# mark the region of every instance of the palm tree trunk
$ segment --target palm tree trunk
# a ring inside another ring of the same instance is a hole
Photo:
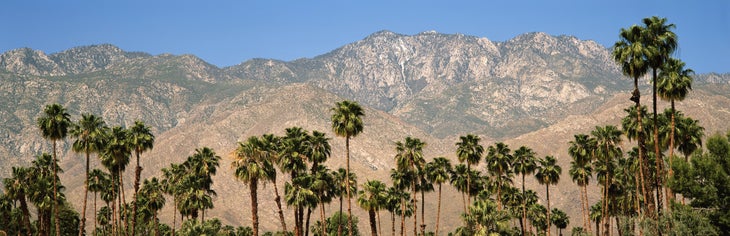
[[[53,140],[53,161],[52,165],[54,174],[53,183],[53,194],[54,194],[53,198],[54,202],[53,206],[54,212],[54,222],[56,222],[55,226],[56,234],[56,235],[60,235],[59,212],[57,193],[58,189],[57,188],[57,181],[58,177],[57,172],[57,164],[58,166],[57,159],[57,145],[55,140]]]
[[[89,162],[90,164],[89,157],[89,150],[87,149],[85,153],[86,155],[85,177],[84,186],[84,200],[82,208],[82,215],[80,221],[81,219],[79,226],[79,236],[83,236],[85,233],[86,211],[88,196],[88,190],[89,180],[88,182],[89,174]]]
[[[405,236],[405,229],[404,231],[405,225],[405,203],[402,201],[405,199],[401,198],[401,203],[400,201],[401,207],[401,221],[400,234],[401,236]]]
[[[395,236],[395,212],[393,212],[395,211],[391,212],[391,224],[392,232],[391,236]]]
[[[154,226],[155,236],[159,236],[159,220],[157,216],[157,213],[156,209],[153,213]]]
[[[377,211],[376,213],[378,224],[378,233],[379,231],[378,235],[383,235],[382,232],[382,226],[381,222],[380,211]]]
[[[281,198],[279,194],[277,185],[275,177],[274,176],[273,184],[275,192],[275,201],[277,206],[279,218],[282,228],[282,229],[285,233],[287,230],[287,228],[283,212],[281,204]]]
[[[663,176],[662,162],[663,162],[659,146],[658,127],[657,104],[657,86],[656,82],[657,74],[656,68],[653,68],[653,113],[654,111],[653,118],[654,139],[655,155],[655,162],[657,174],[656,173],[657,199],[657,231],[661,236],[661,231],[659,227],[658,219],[661,217],[663,208],[662,199],[663,199],[662,194],[661,188],[663,188],[662,180]]]
[[[23,213],[23,224],[25,227],[29,235],[32,231],[32,230],[30,222],[30,214],[26,198],[24,193],[25,192],[21,193],[19,198],[21,206],[21,210]]]
[[[373,209],[369,209],[368,211],[369,223],[370,221],[371,235],[373,236],[377,236],[377,228],[376,221],[375,212]]]
[[[413,194],[412,192],[413,200],[413,204],[414,208],[413,213],[413,223],[414,221],[413,228],[413,234],[414,236],[418,235],[417,227],[418,215],[418,205],[417,194],[416,190],[415,179],[412,183],[412,188]]]
[[[249,185],[250,190],[251,194],[251,206],[252,220],[253,236],[257,236],[260,234],[258,233],[259,227],[258,210],[257,191],[257,186],[258,180],[254,178],[255,179],[252,179]]]
[[[671,107],[671,120],[670,141],[669,164],[668,173],[668,177],[666,178],[671,178],[673,175],[673,171],[671,167],[672,167],[674,155],[674,145],[676,125],[675,120],[675,113],[676,113],[674,100],[673,99],[670,101]],[[671,188],[667,188],[666,199],[667,204],[669,204],[670,200],[672,199],[674,194],[673,194]],[[670,207],[667,207],[667,210],[670,210]]]
[[[426,226],[425,219],[425,201],[424,192],[422,189],[421,194],[421,226],[420,231],[421,235],[425,236],[425,230]]]
[[[471,188],[470,181],[471,172],[470,169],[470,165],[468,161],[467,162],[467,181],[466,192],[465,190],[467,197],[467,205],[470,206],[471,204],[471,197],[470,192]],[[464,211],[467,214],[469,214],[466,207],[465,206]]]
[[[588,234],[592,232],[590,219],[589,214],[589,205],[588,203],[589,201],[587,193],[587,184],[583,186],[582,191],[585,199],[584,203],[584,207],[586,210],[585,215],[585,219],[584,223],[587,230],[588,230]]]
[[[339,200],[340,200],[339,209],[339,213],[340,213],[338,221],[338,231],[337,235],[340,236],[342,236],[342,223],[341,219],[343,211],[342,212],[343,202],[343,197],[344,196],[340,195]]]
[[[502,173],[501,169],[498,169],[497,186],[497,208],[498,210],[502,210],[501,195],[501,188],[502,184],[501,181]]]
[[[305,236],[309,236],[310,219],[311,213],[311,209],[309,206],[307,209],[307,213],[305,227]]]
[[[319,208],[320,206],[320,215],[321,235],[327,235],[326,226],[327,223],[325,219],[325,208],[324,204],[323,204],[320,199]]]
[[[138,150],[136,153],[136,161],[135,176],[134,189],[134,193],[132,205],[131,227],[131,235],[134,236],[136,231],[135,228],[136,223],[137,207],[137,197],[139,186],[140,176],[142,169],[139,163],[140,152]]]
[[[119,216],[117,219],[119,222],[118,227],[124,227],[120,229],[119,228],[119,233],[125,235],[126,235],[127,225],[126,217],[127,217],[125,212],[123,208],[126,204],[124,193],[123,171],[119,170],[118,173],[117,177],[119,180],[119,193],[121,197],[118,198],[119,205],[118,208],[118,212]]]
[[[582,186],[579,185],[580,196],[581,198],[581,211],[582,215],[581,215],[583,223],[583,227],[587,230],[586,223],[586,217],[585,219],[586,214],[585,201],[583,191],[583,186],[585,186],[585,184]]]
[[[350,157],[349,140],[349,136],[347,136],[346,139],[346,153],[347,157],[346,164],[346,174],[345,178],[346,182],[346,189],[348,204],[348,236],[352,236],[353,231],[351,206],[350,181],[349,179],[350,175],[349,176],[350,170]]]
[[[177,216],[176,218],[177,212],[177,197],[175,196],[173,196],[173,208],[174,210],[172,215],[173,219],[172,236],[175,236],[176,222]]]
[[[551,221],[550,214],[551,210],[550,206],[549,189],[549,183],[547,183],[546,186],[546,190],[547,208],[547,216],[546,220],[548,225],[546,232],[547,230],[547,236],[550,236]]]
[[[522,177],[522,191],[523,201],[522,208],[523,212],[522,219],[523,224],[527,224],[526,209],[526,201],[525,196],[526,192],[525,187],[525,175],[523,172]],[[526,235],[525,232],[525,227],[524,225],[520,225],[523,227],[521,229],[522,235]]]
[[[97,201],[98,195],[96,191],[94,194],[94,229],[92,231],[92,235],[97,235],[96,232],[96,228],[98,227],[97,212]]]
[[[441,204],[442,188],[442,184],[439,184],[438,202],[437,213],[437,217],[435,234],[438,236],[439,234],[440,215],[441,211]]]

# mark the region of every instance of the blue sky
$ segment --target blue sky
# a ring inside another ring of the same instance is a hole
[[[713,72],[730,73],[730,3],[726,1],[674,1],[670,0],[614,1],[509,1],[505,0],[485,1],[412,1],[408,0],[318,1],[231,1],[145,0],[139,1],[73,0],[63,1],[9,0],[0,5],[0,53],[23,46],[52,53],[83,45],[111,43],[127,51],[141,51],[151,53],[193,54],[220,67],[235,65],[252,58],[269,58],[285,60],[316,56],[361,39],[379,30],[388,30],[403,34],[415,34],[431,29],[443,33],[458,33],[487,38],[494,41],[504,41],[523,33],[539,31],[555,35],[572,35],[585,40],[593,40],[605,46],[611,46],[617,40],[619,29],[642,23],[640,19],[655,15],[668,18],[669,22],[677,25],[675,31],[679,37],[679,50],[675,56],[685,61],[688,67],[700,73]]]

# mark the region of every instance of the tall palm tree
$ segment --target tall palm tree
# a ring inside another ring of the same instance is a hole
[[[79,236],[83,235],[85,231],[86,213],[87,202],[88,198],[90,162],[90,154],[100,152],[104,145],[105,138],[108,128],[102,118],[91,114],[82,114],[82,117],[77,124],[73,124],[71,131],[70,130],[71,136],[76,138],[73,144],[72,148],[74,152],[84,152],[86,157],[84,191],[84,202],[82,206],[82,210],[81,221],[79,227]]]
[[[308,161],[312,163],[310,170],[312,175],[315,179],[312,188],[316,190],[315,192],[318,196],[318,205],[323,202],[321,198],[330,198],[328,189],[323,185],[321,177],[326,176],[330,172],[326,168],[322,168],[321,163],[323,163],[329,158],[331,151],[331,147],[329,143],[330,138],[326,138],[326,134],[315,130],[312,134],[307,136],[306,145],[306,150],[305,155]],[[306,223],[305,228],[307,236],[309,235],[310,226],[309,225],[312,208],[307,209]],[[324,222],[323,218],[320,222]],[[321,224],[325,225],[326,223]]]
[[[450,160],[444,157],[435,157],[432,161],[427,163],[425,167],[427,177],[429,181],[438,185],[438,201],[437,214],[435,234],[439,236],[439,230],[441,207],[442,183],[448,183],[450,177],[450,173],[453,172]]]
[[[676,127],[675,116],[676,112],[675,105],[675,101],[683,101],[691,89],[692,79],[691,75],[695,72],[691,69],[685,69],[685,63],[676,58],[671,58],[662,66],[658,81],[657,92],[661,99],[670,101],[671,107],[671,116],[669,154],[669,166],[671,166],[673,162],[675,145],[675,133]],[[673,175],[672,169],[669,167],[669,177]],[[667,194],[667,202],[669,202],[670,196],[672,194]]]
[[[400,209],[397,209],[396,212],[401,212],[397,215],[401,216],[401,231],[400,233],[402,236],[406,234],[404,230],[405,226],[405,216],[414,213],[406,208],[413,207],[414,204],[408,205],[411,195],[404,192],[412,185],[411,183],[415,181],[415,173],[409,169],[400,170],[394,169],[390,169],[390,177],[393,184],[393,187],[404,193],[399,195],[399,205]],[[408,197],[408,201],[404,200]],[[408,212],[408,214],[405,213]]]
[[[327,222],[325,219],[325,208],[324,204],[332,201],[332,199],[335,195],[336,189],[334,177],[332,175],[330,170],[326,166],[322,165],[318,165],[316,169],[313,169],[312,175],[313,177],[312,189],[317,197],[320,210],[320,216],[321,232],[326,232],[327,226]]]
[[[124,200],[123,179],[122,175],[128,164],[132,149],[128,142],[128,130],[116,125],[111,130],[108,137],[107,142],[100,156],[102,165],[108,169],[111,174],[113,179],[112,184],[112,189],[119,192],[116,194],[112,194],[117,198],[119,207],[121,207]],[[121,221],[121,209],[118,209],[116,216],[117,221]],[[120,222],[112,223],[112,228],[118,227]],[[115,209],[114,204],[112,208],[113,212]]]
[[[605,169],[606,176],[604,177],[603,202],[603,211],[602,215],[604,218],[604,234],[608,235],[610,231],[610,221],[608,212],[608,196],[609,188],[612,182],[611,177],[613,161],[621,156],[622,152],[619,146],[621,142],[621,134],[623,133],[614,126],[609,125],[602,127],[598,126],[591,133],[596,140],[596,157],[602,164]]]
[[[425,160],[423,156],[423,148],[425,147],[426,143],[417,138],[406,137],[403,143],[400,141],[396,142],[396,154],[395,158],[397,169],[397,171],[412,173],[414,174],[411,184],[412,194],[412,198],[414,201],[414,235],[417,235],[417,201],[417,187],[421,178],[417,177],[418,173],[423,173],[423,169],[425,165]]]
[[[662,194],[660,190],[663,186],[662,182],[663,174],[661,154],[659,144],[659,132],[657,112],[657,90],[658,84],[657,79],[658,77],[657,72],[669,59],[678,46],[676,34],[672,30],[676,26],[673,24],[667,24],[667,19],[654,16],[649,18],[644,18],[645,29],[642,37],[645,44],[649,49],[650,53],[647,56],[648,65],[652,70],[652,86],[653,95],[652,99],[653,103],[654,143],[656,157],[655,162],[657,173],[655,183],[657,187],[657,216],[661,216],[662,206]],[[661,232],[657,224],[657,229]]]
[[[471,173],[471,165],[478,165],[481,160],[484,149],[479,143],[480,137],[476,135],[470,134],[465,135],[467,136],[460,136],[460,142],[456,142],[457,150],[457,156],[460,163],[466,162],[467,166],[467,173]],[[467,190],[471,187],[471,181],[470,176],[471,175],[467,174],[467,183],[466,181]],[[467,205],[471,205],[471,196],[468,190],[467,193]],[[464,211],[468,214],[468,211]]]
[[[335,105],[331,110],[333,113],[331,117],[332,123],[332,129],[337,136],[345,137],[346,151],[346,176],[349,176],[350,168],[350,153],[349,144],[350,138],[354,137],[363,131],[364,123],[363,125],[362,116],[364,116],[364,111],[357,102],[345,100],[344,101],[338,102]],[[348,221],[349,229],[353,228],[352,224],[351,201],[350,186],[346,187],[348,203]],[[348,235],[352,236],[352,230],[348,230]],[[345,184],[349,185],[349,181]]]
[[[454,166],[453,170],[450,174],[450,181],[451,185],[455,187],[458,191],[462,193],[463,212],[467,214],[467,204],[466,195],[471,193],[470,192],[471,187],[467,183],[470,176],[470,172],[468,172],[466,165],[462,164],[458,164]]]
[[[358,198],[357,202],[359,206],[368,212],[370,222],[371,234],[373,236],[377,236],[378,234],[376,222],[376,212],[379,212],[384,202],[386,192],[386,188],[385,184],[380,181],[376,180],[369,180],[362,185],[362,189],[358,193]]]
[[[551,185],[556,185],[559,181],[562,168],[557,164],[557,160],[551,156],[547,156],[543,159],[539,160],[539,164],[536,171],[535,177],[539,183],[546,186],[547,209],[552,209],[550,208],[549,187]],[[547,235],[550,236],[550,220],[548,220],[547,231]],[[550,210],[548,210],[546,219],[550,219]]]
[[[45,107],[42,116],[37,119],[37,124],[41,132],[43,138],[51,141],[53,146],[53,159],[55,164],[57,158],[57,141],[64,139],[68,135],[68,131],[72,124],[70,116],[62,105],[58,104],[50,104]],[[59,222],[59,210],[57,205],[58,201],[57,197],[58,185],[54,177],[53,187],[53,192],[54,204],[53,209],[55,222]],[[60,224],[56,224],[56,235],[60,235]],[[54,168],[54,175],[57,175],[57,171]]]
[[[574,182],[581,188],[581,195],[583,223],[585,224],[582,226],[590,232],[592,231],[590,222],[588,218],[588,205],[587,186],[589,185],[592,174],[592,168],[593,154],[595,149],[596,141],[588,135],[584,134],[574,134],[574,140],[569,142],[570,146],[568,152],[568,154],[572,157],[571,166],[569,173]]]
[[[282,144],[282,138],[271,134],[264,134],[259,138],[259,142],[255,143],[258,145],[258,149],[262,152],[263,158],[269,161],[274,165],[278,165],[280,161],[279,154]],[[266,179],[267,181],[272,182],[274,189],[275,197],[274,199],[277,206],[277,212],[279,216],[279,220],[282,228],[282,231],[287,232],[287,228],[283,213],[281,202],[281,197],[278,190],[277,183],[277,173],[275,169]]]
[[[275,174],[274,166],[259,147],[261,146],[259,138],[255,136],[249,137],[245,143],[238,142],[238,147],[234,152],[234,160],[231,167],[235,168],[235,174],[236,178],[244,182],[248,185],[250,190],[253,233],[254,236],[258,236],[259,221],[258,220],[258,183],[259,179],[268,179],[270,176]]]
[[[145,179],[141,188],[140,193],[145,197],[146,201],[145,208],[149,209],[153,214],[152,218],[155,232],[155,236],[159,236],[159,221],[157,217],[157,212],[163,208],[165,204],[165,198],[163,194],[163,186],[160,180],[155,177],[151,179]]]
[[[137,196],[139,188],[140,175],[142,170],[139,162],[140,154],[153,148],[155,137],[152,133],[149,127],[145,125],[143,121],[135,121],[134,126],[130,127],[128,135],[128,141],[135,153],[136,157],[135,179],[134,186],[133,207],[132,205],[131,235],[135,235],[135,230],[137,211]]]
[[[107,173],[99,169],[94,169],[89,173],[88,184],[88,191],[94,192],[94,208],[93,208],[95,223],[94,228],[94,232],[92,232],[92,235],[96,235],[96,229],[98,224],[97,215],[97,202],[98,194],[107,191],[109,191],[108,187],[111,186],[111,176]]]
[[[514,151],[513,160],[513,168],[514,172],[520,174],[522,177],[522,195],[524,196],[526,192],[525,189],[525,176],[533,174],[536,168],[536,154],[530,147],[522,146]],[[523,202],[522,207],[522,217],[520,222],[521,226],[521,231],[524,236],[525,233],[525,228],[524,226],[527,222],[527,206],[526,202]]]
[[[487,155],[485,158],[485,162],[487,163],[487,167],[491,172],[496,174],[494,181],[497,187],[497,206],[498,210],[502,210],[501,200],[501,190],[503,185],[509,184],[505,181],[512,181],[509,177],[513,158],[510,152],[512,152],[507,145],[501,142],[499,142],[494,145],[489,146]]]
[[[176,224],[176,220],[177,206],[179,201],[179,197],[181,190],[181,184],[185,175],[186,175],[188,171],[184,165],[180,164],[171,163],[169,168],[162,168],[163,175],[162,184],[164,188],[164,193],[171,195],[173,198],[173,220],[172,235],[175,236]]]
[[[581,206],[584,228],[591,232],[590,223],[587,218],[587,210],[586,205],[588,201],[587,196],[587,186],[589,185],[592,173],[592,167],[590,162],[582,162],[574,160],[571,163],[571,167],[569,171],[572,180],[579,186],[581,194]]]

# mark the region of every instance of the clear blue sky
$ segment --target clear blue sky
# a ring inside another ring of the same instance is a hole
[[[269,58],[285,60],[316,56],[361,39],[379,30],[388,30],[403,34],[415,34],[431,29],[443,33],[458,33],[487,38],[494,41],[504,41],[523,33],[539,31],[555,35],[572,35],[585,40],[594,40],[605,46],[611,46],[618,38],[618,32],[622,28],[641,23],[642,18],[658,15],[677,25],[680,48],[676,56],[684,60],[688,67],[700,73],[713,72],[730,73],[730,2],[723,0],[712,1],[622,0],[600,1],[509,1],[505,0],[485,1],[372,0],[304,1],[295,0],[241,1],[136,0],[130,1],[82,0],[55,1],[10,0],[0,4],[0,52],[22,47],[28,47],[52,53],[83,45],[111,43],[127,51],[141,51],[151,53],[194,54],[211,63],[221,67],[235,65],[252,58]]]

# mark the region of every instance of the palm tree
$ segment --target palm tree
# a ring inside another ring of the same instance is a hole
[[[162,170],[164,178],[163,177],[162,183],[165,193],[173,196],[173,220],[172,235],[175,236],[177,207],[179,200],[180,194],[182,187],[181,187],[184,177],[187,173],[186,167],[184,165],[171,163],[169,168],[163,168]]]
[[[332,176],[331,172],[326,166],[322,165],[318,165],[316,169],[314,169],[312,174],[313,178],[312,189],[315,193],[317,195],[318,203],[320,210],[320,216],[321,232],[326,232],[327,224],[325,217],[325,208],[324,204],[331,202],[334,196],[336,191],[336,186],[332,183],[335,183],[334,177]]]
[[[317,196],[311,188],[313,177],[307,174],[303,174],[292,179],[291,183],[287,182],[285,186],[285,197],[287,205],[293,206],[295,218],[295,228],[294,232],[296,236],[303,236],[303,211],[304,207],[309,207],[318,203]]]
[[[649,65],[648,57],[653,53],[644,41],[644,33],[646,29],[640,26],[634,25],[627,29],[621,29],[620,34],[620,40],[615,43],[613,52],[614,60],[621,66],[623,74],[634,79],[634,91],[631,100],[635,102],[634,110],[638,113],[635,117],[636,124],[644,124],[643,118],[647,111],[642,108],[640,101],[640,91],[638,87],[638,79],[648,73]],[[637,130],[630,138],[636,138],[638,149],[640,179],[642,188],[642,196],[648,201],[649,205],[653,205],[648,199],[647,192],[645,186],[646,179],[644,178],[648,164],[646,156],[645,138],[645,134],[643,125],[636,125]],[[648,207],[650,215],[653,207]]]
[[[90,153],[94,152],[97,153],[101,151],[104,145],[105,136],[108,128],[102,118],[91,114],[82,114],[82,118],[78,122],[78,124],[73,124],[71,131],[70,130],[71,136],[76,138],[73,144],[72,148],[74,152],[84,152],[86,156],[85,174],[86,176],[84,186],[84,200],[79,231],[79,236],[83,235],[85,231],[86,211],[89,185]]]
[[[131,147],[128,143],[128,130],[116,125],[111,130],[108,137],[107,143],[100,156],[101,161],[103,166],[107,168],[111,174],[113,179],[112,184],[112,189],[119,192],[113,195],[117,197],[118,202],[120,209],[124,199],[123,180],[122,175],[126,167],[129,163],[129,159],[132,151]],[[117,213],[117,221],[121,220],[121,209],[115,213]],[[112,229],[119,225],[116,222],[112,224]],[[112,208],[113,212],[115,209],[114,204]]]
[[[427,144],[416,138],[406,137],[404,142],[396,142],[396,154],[395,158],[397,169],[396,171],[412,173],[414,174],[411,184],[412,192],[412,197],[414,201],[414,235],[417,235],[417,203],[418,201],[416,195],[417,188],[416,187],[419,183],[421,178],[417,177],[418,173],[423,173],[423,169],[425,165],[425,160],[423,157],[423,148]]]
[[[213,208],[212,200],[209,200],[211,195],[215,197],[216,193],[212,188],[213,181],[212,176],[216,174],[221,157],[216,155],[216,153],[210,148],[205,147],[196,149],[194,154],[188,158],[184,164],[189,171],[185,180],[191,182],[187,194],[191,198],[187,200],[197,201],[192,213],[197,213],[198,208],[202,211],[201,222],[205,222],[205,210]]]
[[[569,142],[570,146],[568,152],[572,158],[571,165],[569,172],[573,182],[577,183],[581,190],[582,213],[584,228],[591,232],[591,226],[588,217],[588,207],[587,186],[589,185],[592,174],[592,167],[593,155],[596,143],[596,140],[585,134],[574,134],[574,140]]]
[[[376,212],[379,212],[383,204],[386,197],[386,188],[385,184],[377,180],[370,180],[362,185],[362,189],[358,193],[358,198],[357,202],[359,206],[368,212],[369,219],[370,221],[371,235],[376,236],[378,235],[377,227],[376,222]]]
[[[325,176],[329,174],[329,170],[325,168],[321,168],[320,163],[324,163],[329,158],[331,151],[331,147],[329,143],[330,138],[326,138],[326,134],[315,130],[312,134],[307,136],[306,147],[306,151],[305,155],[312,164],[310,171],[312,175],[315,179],[312,187],[318,196],[318,205],[323,202],[321,198],[330,198],[325,201],[329,202],[332,196],[328,196],[330,191],[327,188],[321,177]],[[306,229],[306,235],[308,236],[310,228],[309,225],[312,208],[308,208],[307,211],[305,231]],[[325,221],[323,218],[321,222]],[[326,223],[321,224],[325,225]]]
[[[558,235],[562,235],[562,230],[566,228],[569,224],[570,223],[568,215],[564,212],[554,207],[551,211],[552,216],[550,219],[551,222],[557,226],[555,227],[559,229]]]
[[[165,198],[163,194],[164,187],[162,183],[155,176],[151,179],[145,179],[140,191],[141,195],[143,195],[146,200],[145,208],[151,211],[153,215],[154,227],[155,232],[155,236],[159,236],[159,221],[157,217],[157,212],[163,208],[165,204]]]
[[[684,156],[686,161],[688,161],[688,157],[692,155],[698,148],[702,146],[702,139],[704,135],[704,127],[700,126],[698,120],[695,120],[690,117],[686,117],[678,120],[677,125],[677,133],[676,137],[677,141],[677,146],[679,150]]]
[[[533,174],[535,170],[536,166],[536,154],[530,147],[522,146],[514,151],[513,160],[513,168],[514,172],[520,174],[522,177],[522,195],[525,196],[525,176]],[[523,202],[522,207],[522,218],[520,222],[521,226],[521,231],[524,236],[525,230],[524,224],[526,224],[527,210],[527,206],[526,202]]]
[[[411,184],[415,179],[415,173],[407,169],[400,171],[396,169],[390,169],[390,177],[393,183],[393,187],[404,193],[398,194],[399,198],[398,202],[401,209],[396,209],[396,213],[401,212],[397,215],[401,216],[401,230],[400,234],[405,235],[404,227],[406,214],[407,215],[413,214],[413,211],[408,210],[407,207],[413,207],[414,204],[410,205],[406,205],[409,203],[411,195],[404,192]],[[404,200],[408,197],[408,201]],[[405,213],[408,212],[408,214]]]
[[[99,169],[94,169],[89,173],[88,184],[88,191],[94,192],[94,216],[95,222],[93,235],[97,235],[95,231],[98,225],[97,216],[97,203],[98,193],[102,192],[109,191],[108,187],[111,186],[111,176],[107,173]]]
[[[341,168],[332,171],[332,176],[336,184],[334,194],[339,197],[339,212],[342,213],[343,197],[345,194],[357,192],[357,179],[355,173],[350,173],[348,174],[347,170],[343,168]],[[342,234],[342,224],[338,224],[338,236]],[[342,222],[342,220],[338,218],[338,222]],[[340,213],[339,216],[343,216]],[[348,226],[349,229],[349,223]]]
[[[659,145],[659,132],[657,112],[657,90],[658,84],[657,79],[658,77],[657,72],[668,60],[677,47],[677,36],[672,30],[676,26],[673,24],[667,24],[667,19],[654,16],[650,18],[644,18],[645,29],[642,35],[643,41],[650,52],[647,56],[648,65],[652,70],[653,111],[654,131],[654,137],[655,157],[656,155],[655,163],[657,171],[656,179],[655,183],[657,187],[657,207],[658,217],[661,217],[662,205],[662,198],[660,190],[662,186],[662,160]],[[657,224],[657,229],[659,229]]]
[[[602,127],[597,126],[595,130],[591,132],[596,140],[596,156],[605,169],[606,176],[604,177],[603,207],[604,212],[601,214],[604,218],[604,234],[608,235],[610,231],[610,221],[608,212],[608,196],[609,188],[612,182],[611,177],[613,170],[611,169],[613,160],[618,158],[623,154],[619,146],[621,142],[621,134],[623,133],[614,126],[609,125]]]
[[[453,170],[450,174],[450,181],[451,185],[455,187],[458,191],[462,193],[463,213],[467,213],[467,201],[465,195],[470,194],[471,187],[467,184],[468,180],[470,177],[470,172],[467,171],[467,166],[463,164],[458,164],[454,166]]]
[[[675,106],[675,101],[682,101],[691,89],[692,79],[691,75],[695,72],[691,69],[684,69],[685,63],[678,59],[670,58],[663,66],[659,75],[657,92],[661,99],[670,101],[671,107],[671,116],[669,154],[669,166],[672,166],[674,156],[676,123],[675,118],[676,111]],[[673,174],[672,169],[669,168],[669,179]],[[670,196],[672,194],[667,194],[667,202],[669,202]]]
[[[259,138],[255,136],[250,136],[245,143],[238,142],[238,147],[234,152],[234,160],[231,167],[235,168],[235,174],[236,178],[246,183],[249,187],[251,194],[251,200],[252,222],[254,236],[258,236],[258,229],[259,225],[258,218],[258,201],[257,197],[258,183],[259,179],[268,179],[271,175],[275,175],[275,170],[273,165],[267,157],[263,150],[258,148],[262,146]]]
[[[467,173],[471,173],[471,165],[477,165],[481,160],[484,149],[479,143],[480,139],[478,135],[468,134],[465,136],[461,136],[460,139],[461,141],[456,143],[457,149],[457,156],[460,163],[467,163]],[[471,175],[467,174],[467,180],[466,184],[467,188],[471,188],[471,181],[470,176]],[[471,205],[471,196],[467,190],[467,205]],[[465,210],[466,214],[469,212]]]
[[[442,184],[444,183],[448,183],[451,171],[453,171],[450,160],[444,157],[436,157],[430,162],[426,164],[425,168],[427,175],[428,180],[433,183],[438,184],[438,203],[437,212],[436,227],[435,234],[439,236],[439,228],[441,208]]]
[[[581,194],[581,198],[582,214],[584,227],[590,231],[590,223],[587,218],[587,212],[586,205],[588,201],[587,196],[587,187],[590,181],[592,173],[592,167],[590,162],[581,162],[574,160],[571,163],[571,167],[569,171],[572,180],[579,186]]]
[[[333,113],[331,117],[332,123],[332,129],[337,136],[346,137],[346,176],[349,176],[350,168],[350,156],[349,141],[351,137],[354,137],[361,133],[364,127],[362,117],[364,114],[363,110],[357,102],[345,100],[336,103],[334,108],[330,109]],[[348,224],[350,229],[354,228],[353,227],[352,223],[350,186],[346,187],[348,203]],[[348,235],[352,236],[352,230],[348,230]],[[346,183],[349,185],[349,181]]]
[[[271,134],[264,134],[259,138],[259,142],[257,142],[258,148],[262,153],[263,157],[274,165],[280,163],[279,152],[281,148],[282,138]],[[277,182],[277,173],[275,169],[266,179],[267,181],[272,182],[274,189],[275,197],[274,199],[277,206],[280,223],[282,227],[282,231],[287,232],[287,228],[283,213],[281,202],[281,197],[278,191]]]
[[[3,185],[5,189],[5,195],[12,199],[14,201],[20,201],[20,209],[22,213],[22,219],[23,225],[26,229],[26,232],[29,236],[32,232],[30,221],[30,215],[28,206],[27,201],[27,195],[31,176],[30,169],[22,167],[12,167],[12,177],[3,179]]]
[[[152,149],[155,137],[151,132],[150,128],[141,121],[135,121],[134,125],[129,130],[128,137],[128,141],[134,151],[136,155],[136,165],[135,172],[134,193],[132,211],[132,216],[131,225],[132,235],[135,235],[135,229],[137,210],[137,197],[139,186],[140,176],[142,169],[139,162],[140,154],[144,152]]]
[[[55,164],[57,158],[57,141],[64,139],[68,133],[68,129],[72,126],[72,122],[70,120],[70,116],[62,105],[57,104],[46,105],[42,116],[37,119],[37,124],[41,132],[42,137],[53,142],[53,159]],[[55,222],[59,222],[59,210],[57,205],[58,201],[57,197],[58,185],[54,177],[53,184],[54,218]],[[60,224],[56,224],[56,235],[60,235]],[[54,169],[54,175],[57,175],[57,170]]]
[[[539,183],[546,186],[547,209],[552,209],[550,208],[549,187],[551,185],[555,185],[558,183],[562,169],[558,164],[557,166],[557,160],[551,156],[547,156],[543,159],[539,160],[539,164],[535,176]],[[547,229],[547,235],[550,236],[550,221],[548,220]],[[550,211],[547,211],[547,220],[550,219]]]
[[[65,203],[65,196],[62,192],[64,187],[59,181],[58,173],[64,173],[58,164],[58,162],[54,160],[50,154],[42,153],[34,159],[28,174],[29,178],[27,184],[31,185],[27,189],[27,197],[37,209],[38,225],[38,235],[51,235],[52,216],[55,215],[53,208],[58,205]],[[54,191],[53,182],[59,183],[55,186],[58,191]]]
[[[494,181],[497,187],[497,206],[498,210],[502,210],[501,201],[501,190],[503,185],[506,185],[507,181],[511,181],[509,177],[512,163],[512,156],[510,153],[511,151],[507,145],[501,142],[499,142],[492,146],[489,146],[487,155],[485,161],[490,172],[494,173],[497,172]]]

